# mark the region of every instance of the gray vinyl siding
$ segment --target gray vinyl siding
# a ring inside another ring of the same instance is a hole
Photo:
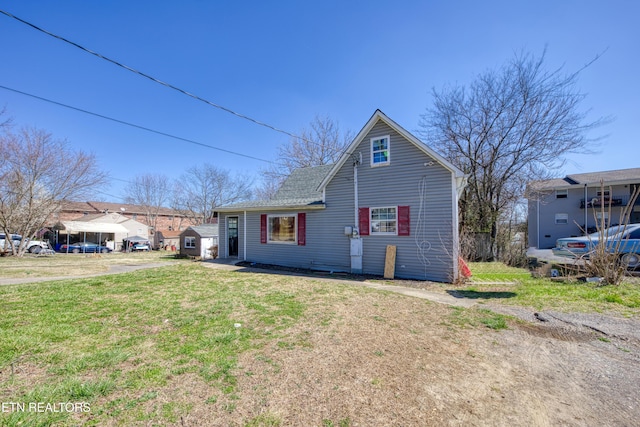
[[[349,271],[350,265],[348,238],[343,235],[344,227],[328,223],[326,211],[310,210],[277,210],[265,212],[247,212],[247,230],[246,239],[247,255],[246,260],[252,262],[274,264],[291,267],[305,268],[330,271]],[[295,244],[288,244],[260,243],[260,214],[296,214],[301,212],[306,212],[306,244],[302,246]],[[243,245],[244,235],[241,231],[239,241],[239,259],[244,260]],[[222,217],[233,216],[239,216],[241,229],[243,225],[243,212],[238,213],[223,213]],[[332,242],[336,241],[336,236],[343,240],[343,247],[335,246]],[[226,240],[226,228],[223,235]]]
[[[379,121],[355,151],[362,153],[362,164],[358,166],[359,207],[410,206],[410,236],[387,236],[375,235],[363,236],[363,273],[368,274],[383,275],[387,245],[397,246],[396,277],[449,282],[454,278],[454,262],[457,258],[453,236],[455,225],[453,174],[383,122]],[[327,185],[325,192],[325,209],[288,211],[284,210],[248,211],[246,221],[247,232],[246,236],[246,261],[329,271],[350,271],[349,237],[344,235],[344,226],[356,226],[354,196],[354,178],[352,162],[347,161]],[[306,212],[306,245],[260,244],[260,215]],[[390,162],[388,166],[370,167],[370,137],[390,135]],[[227,257],[226,228],[226,217],[239,216],[239,259],[244,259],[244,212],[233,213],[225,212],[220,214],[220,257]],[[421,200],[420,184],[424,184],[424,194]]]
[[[585,209],[581,207],[581,203],[585,198],[583,186],[579,184],[578,188],[569,188],[567,198],[557,198],[555,190],[549,190],[547,194],[542,195],[539,201],[533,198],[529,200],[528,220],[529,242],[530,246],[542,249],[549,249],[555,247],[556,240],[560,238],[579,236],[583,234],[581,229],[585,224]],[[605,190],[610,190],[610,198],[621,198],[625,204],[629,197],[629,190],[628,186],[619,185],[610,187],[606,186]],[[586,209],[586,227],[592,227],[596,225],[595,213],[601,211],[600,207]],[[611,224],[618,224],[621,220],[621,212],[624,206],[612,206],[609,219]],[[597,193],[602,190],[599,185],[587,188],[587,200],[597,197]],[[556,224],[556,216],[560,212],[568,215],[568,224]],[[539,222],[539,230],[536,228]]]
[[[359,207],[410,206],[410,236],[397,236],[375,235],[363,236],[363,272],[369,274],[383,275],[387,244],[397,246],[396,277],[449,282],[453,279],[452,258],[457,254],[453,240],[454,214],[453,187],[454,183],[452,173],[424,153],[383,122],[379,121],[362,142],[356,152],[361,152],[363,163],[358,169],[359,195]],[[386,166],[370,167],[370,138],[390,135],[390,164]],[[334,178],[327,190],[327,204],[329,200],[330,189],[346,197],[353,197],[345,183],[348,175],[352,173],[352,167],[345,167],[341,172],[344,176]],[[422,198],[420,188],[422,184],[424,189]]]

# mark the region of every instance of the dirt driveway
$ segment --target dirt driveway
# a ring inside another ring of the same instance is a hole
[[[517,307],[483,305],[464,309],[400,295],[373,293],[359,293],[327,305],[311,305],[308,316],[318,321],[288,330],[286,337],[259,350],[242,356],[238,378],[239,400],[225,402],[234,405],[234,413],[217,412],[214,421],[210,412],[195,411],[192,418],[183,420],[186,425],[219,425],[243,425],[246,420],[277,421],[286,426],[428,426],[432,425],[477,426],[635,426],[640,418],[640,321],[601,315],[547,312],[540,313]],[[514,316],[507,329],[496,331],[477,324],[470,326],[455,320],[469,311],[485,308]]]

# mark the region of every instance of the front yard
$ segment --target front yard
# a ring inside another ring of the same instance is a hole
[[[636,284],[602,288],[586,284],[568,285],[530,278],[526,271],[473,265],[475,283],[458,288],[436,284],[423,284],[439,292],[459,292],[458,297],[473,298],[482,303],[472,309],[461,309],[400,295],[306,277],[215,270],[185,260],[164,267],[116,275],[24,285],[0,286],[0,425],[127,425],[247,426],[464,425],[475,424],[502,425],[631,425],[640,415],[637,385],[640,381],[640,343],[632,336],[623,341],[588,332],[564,334],[490,311],[491,304],[519,305],[531,310],[594,311],[621,314],[636,321],[640,316],[640,293]],[[86,266],[111,258],[54,258]],[[46,276],[32,260],[24,260],[30,270]],[[3,263],[21,261],[1,259],[0,274],[7,278]]]

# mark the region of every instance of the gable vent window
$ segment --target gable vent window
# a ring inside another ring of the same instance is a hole
[[[386,136],[382,137],[376,138],[371,138],[371,167],[378,166],[388,165],[390,162],[390,136]]]

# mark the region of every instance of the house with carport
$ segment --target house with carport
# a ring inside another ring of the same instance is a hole
[[[269,200],[244,202],[217,208],[219,224],[219,254],[221,258],[317,270],[362,274],[383,275],[392,247],[395,254],[394,277],[402,278],[451,282],[458,278],[458,199],[466,181],[463,173],[444,158],[377,109],[335,164],[299,169],[292,172],[273,198]]]
[[[133,236],[138,240],[149,240],[149,228],[147,225],[117,213],[89,214],[72,221],[61,221],[53,228],[57,231],[56,240],[57,246],[64,243],[87,242],[102,244],[116,251],[122,250],[124,241]]]

